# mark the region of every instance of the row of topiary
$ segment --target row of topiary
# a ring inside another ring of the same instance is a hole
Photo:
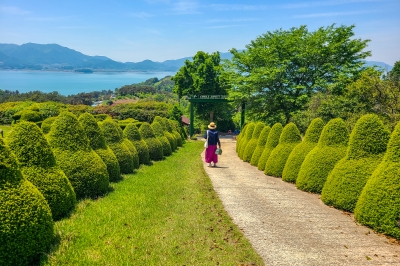
[[[400,122],[391,134],[377,116],[371,114],[360,117],[350,135],[343,120],[339,118],[333,119],[326,124],[319,118],[313,120],[307,130],[303,140],[297,127],[292,122],[283,127],[279,122],[271,128],[261,123],[248,123],[237,138],[237,151],[240,158],[261,170],[268,175],[280,177],[285,181],[295,183],[297,188],[302,190],[321,194],[321,200],[326,204],[346,211],[353,212],[357,221],[371,227],[375,230],[395,237],[400,239]]]
[[[6,243],[0,246],[0,265],[24,265],[35,262],[40,254],[46,251],[53,240],[54,221],[64,218],[74,209],[77,199],[94,198],[105,195],[108,191],[110,181],[118,181],[122,179],[121,174],[133,173],[134,169],[139,168],[139,164],[149,164],[151,160],[161,160],[183,145],[183,139],[175,122],[165,118],[157,117],[152,124],[131,122],[124,125],[123,131],[116,121],[108,117],[98,123],[93,115],[85,113],[78,118],[70,112],[62,112],[59,116],[46,123],[43,132],[35,123],[23,121],[15,125],[5,140],[0,139],[0,243]]]

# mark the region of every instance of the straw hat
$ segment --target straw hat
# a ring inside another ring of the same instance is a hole
[[[213,122],[211,122],[208,126],[209,129],[215,129],[216,128],[216,124]]]

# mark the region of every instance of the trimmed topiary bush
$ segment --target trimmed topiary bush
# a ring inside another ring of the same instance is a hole
[[[120,134],[120,129],[117,123],[111,119],[107,119],[98,123],[103,132],[105,139],[106,143],[114,153],[118,161],[120,168],[120,172],[123,174],[128,174],[133,173],[134,169],[134,164],[133,157],[127,146],[123,142],[123,137],[121,133]]]
[[[281,123],[278,123],[274,124],[270,131],[268,135],[267,142],[266,142],[264,150],[258,162],[258,169],[262,171],[266,170],[265,169],[265,166],[272,151],[278,144],[279,143],[279,139],[283,129],[283,127]]]
[[[81,124],[89,140],[90,144],[92,148],[100,157],[103,161],[107,167],[107,169],[109,176],[109,181],[115,182],[121,180],[122,178],[119,165],[118,160],[114,153],[106,144],[105,140],[104,135],[97,122],[93,115],[88,113],[84,113],[80,115],[78,120]]]
[[[343,210],[353,212],[360,194],[368,179],[381,161],[385,153],[388,141],[390,137],[390,132],[384,126],[382,122],[377,115],[370,114],[361,117],[357,122],[350,136],[349,145],[347,149],[346,156],[336,164],[334,168],[328,176],[327,180],[322,190],[321,199],[325,204],[330,205]]]
[[[132,156],[133,161],[134,169],[138,169],[140,165],[138,153],[135,146],[134,146],[132,142],[127,139],[128,138],[123,137],[123,142],[129,150]]]
[[[149,149],[149,155],[151,160],[162,160],[163,158],[163,151],[162,146],[158,139],[156,138],[154,133],[150,124],[146,122],[145,122],[140,126],[139,131],[142,137],[146,143]]]
[[[356,220],[362,224],[370,226],[375,230],[395,237],[400,239],[400,152],[400,123],[398,123],[392,133],[388,143],[387,150],[382,161],[368,180],[361,193],[356,205],[354,212]]]
[[[56,117],[50,117],[46,119],[41,123],[41,129],[44,134],[48,134],[51,128],[52,123],[55,121]]]
[[[241,139],[245,136],[247,128],[247,125],[249,124],[245,124],[240,133],[237,135],[236,140],[236,152],[239,154]]]
[[[69,180],[61,169],[57,164],[49,145],[43,133],[35,123],[22,121],[14,126],[6,140],[9,147],[15,154],[23,176],[39,189],[39,190],[45,198],[49,205],[51,210],[53,219],[56,220],[66,216],[68,212],[72,210],[76,203],[76,195]]]
[[[279,140],[279,144],[273,149],[269,157],[265,167],[264,173],[268,175],[277,177],[281,177],[284,168],[287,160],[290,154],[296,145],[302,141],[301,137],[300,132],[297,127],[294,123],[289,123],[284,127],[281,135]]]
[[[345,156],[347,146],[349,138],[349,134],[343,119],[337,118],[328,122],[323,129],[317,145],[306,157],[300,169],[296,182],[297,187],[302,190],[317,193],[321,193],[323,187],[329,174],[337,162]]]
[[[261,133],[261,132],[265,126],[265,124],[261,122],[259,122],[255,124],[255,127],[251,138],[248,142],[244,150],[243,157],[243,161],[247,162],[251,162],[250,161],[255,150],[257,146],[258,139]]]
[[[163,150],[163,154],[164,156],[168,156],[172,154],[172,151],[170,143],[166,137],[164,135],[163,129],[160,123],[156,122],[152,122],[151,126],[156,137],[160,142],[162,146]]]
[[[93,150],[90,146],[89,141],[84,131],[75,115],[69,112],[62,112],[57,118],[52,125],[51,129],[47,137],[58,164],[67,176],[71,183],[78,199],[88,197],[97,197],[107,193],[109,185],[109,178],[106,166],[99,156]]]
[[[282,180],[295,183],[302,164],[306,156],[317,144],[322,131],[324,126],[324,121],[320,118],[315,118],[310,124],[307,130],[303,141],[296,146],[290,154],[288,159],[285,165],[282,175]]]
[[[22,176],[15,158],[13,154],[0,137],[0,242],[0,265],[5,266],[26,265],[38,263],[40,255],[48,251],[54,237],[54,225],[50,208],[44,197],[34,185]]]
[[[176,138],[174,134],[173,136],[172,129],[173,128],[171,128],[167,118],[162,118],[162,120],[160,120],[160,123],[163,127],[165,136],[167,137],[170,143],[172,151],[174,151],[176,150],[178,146],[177,145],[178,140]]]
[[[149,150],[146,143],[142,138],[136,125],[132,124],[128,124],[123,131],[123,136],[132,142],[132,143],[135,147],[138,153],[139,160],[139,164],[149,164],[150,162],[149,154]]]
[[[238,152],[239,158],[244,159],[244,153],[247,143],[251,140],[256,123],[252,122],[247,125],[247,127],[246,132],[243,138],[242,137],[240,141],[239,154]]]
[[[170,127],[171,132],[170,130],[169,132],[173,134],[177,142],[177,147],[181,147],[183,146],[183,142],[181,136],[175,128],[175,126],[172,120],[169,119],[167,120]]]
[[[257,141],[257,146],[252,155],[250,162],[251,165],[256,166],[258,165],[258,162],[265,148],[265,145],[267,141],[268,135],[271,129],[271,127],[269,126],[265,126],[262,130],[259,137]]]

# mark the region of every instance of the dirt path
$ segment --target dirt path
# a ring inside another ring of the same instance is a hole
[[[296,189],[295,185],[283,181],[279,178],[267,176],[255,167],[240,160],[235,151],[235,141],[230,137],[221,139],[223,152],[219,159],[218,168],[210,168],[204,163],[205,169],[212,181],[215,189],[232,219],[241,229],[263,259],[266,265],[400,265],[400,245],[393,240],[375,233],[367,227],[357,224],[352,215],[327,206],[319,199],[319,195],[307,193]]]

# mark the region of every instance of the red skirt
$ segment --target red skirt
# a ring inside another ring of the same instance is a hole
[[[213,162],[214,164],[218,162],[218,156],[215,152],[217,148],[217,145],[208,145],[208,148],[206,148],[205,155],[205,159],[206,163],[210,163]]]

